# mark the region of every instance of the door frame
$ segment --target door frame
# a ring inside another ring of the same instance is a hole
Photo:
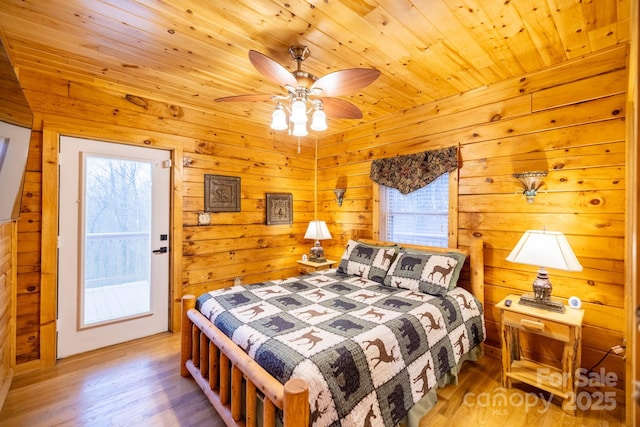
[[[181,144],[183,138],[172,136],[170,141],[165,134],[150,132],[136,133],[130,129],[117,126],[91,127],[83,124],[80,131],[80,126],[62,122],[46,122],[43,127],[42,160],[41,266],[40,317],[40,358],[37,366],[28,366],[26,370],[44,369],[55,365],[57,340],[57,276],[58,254],[57,248],[58,232],[58,217],[59,167],[58,158],[60,135],[167,150],[171,152],[172,170],[171,179],[169,232],[169,331],[176,332],[180,330],[180,301],[182,294],[182,215],[182,209],[176,209],[175,206],[183,206],[182,194],[183,152]]]

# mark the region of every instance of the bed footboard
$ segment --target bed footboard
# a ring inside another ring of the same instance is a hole
[[[309,423],[309,414],[308,387],[306,382],[299,378],[292,379],[283,385],[259,365],[200,313],[195,308],[195,295],[185,295],[182,300],[181,375],[193,377],[221,417],[228,426],[242,426],[253,427],[257,425],[258,416],[262,416],[262,425],[266,427],[274,427],[276,422],[276,408],[282,410],[285,427],[307,427]],[[258,400],[262,401],[263,413],[258,415],[256,409]],[[245,395],[243,399],[243,384]]]

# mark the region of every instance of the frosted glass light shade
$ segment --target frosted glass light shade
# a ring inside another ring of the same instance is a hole
[[[288,126],[286,118],[286,114],[283,107],[279,104],[273,112],[272,117],[271,128],[275,130],[284,130],[288,128]]]
[[[293,126],[292,135],[297,136],[304,136],[308,135],[308,132],[305,123],[293,123]]]
[[[306,113],[306,103],[300,99],[293,101],[291,108],[291,112],[290,121],[295,124],[301,123],[302,124],[306,123],[308,119]]]
[[[326,221],[310,221],[304,237],[306,239],[320,240],[324,240],[331,239],[332,237],[325,222]]]
[[[315,131],[323,131],[327,129],[326,114],[322,109],[316,109],[312,117],[312,123],[310,128]]]
[[[582,267],[571,248],[564,234],[560,232],[537,230],[528,230],[521,238],[510,254],[507,256],[506,260],[511,262],[568,271],[582,271]]]

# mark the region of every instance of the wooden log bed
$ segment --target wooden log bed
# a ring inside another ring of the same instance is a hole
[[[300,378],[293,378],[282,384],[263,368],[195,308],[196,299],[195,295],[185,295],[182,300],[181,359],[180,372],[183,377],[192,376],[221,417],[228,426],[256,426],[273,427],[277,424],[276,409],[282,410],[282,420],[285,427],[301,427],[310,425],[310,415],[314,409],[310,407],[308,386],[305,380]],[[401,247],[438,252],[459,252],[466,256],[465,264],[460,274],[459,286],[468,290],[484,304],[484,272],[483,241],[479,239],[472,239],[469,248],[441,248],[402,244]],[[368,240],[358,240],[361,242],[378,245],[388,245],[391,243]],[[263,406],[260,411],[258,405]]]

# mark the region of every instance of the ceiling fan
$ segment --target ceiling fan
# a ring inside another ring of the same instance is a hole
[[[326,130],[326,117],[350,119],[358,119],[363,117],[360,109],[350,102],[336,97],[366,87],[379,77],[380,71],[375,69],[361,68],[346,69],[329,73],[319,78],[301,69],[301,63],[311,54],[307,46],[293,46],[288,49],[291,56],[297,63],[297,69],[291,72],[274,60],[267,56],[254,50],[249,50],[249,58],[253,66],[263,75],[286,90],[287,95],[277,95],[259,94],[231,96],[215,99],[219,102],[250,102],[276,100],[277,104],[272,119],[271,128],[278,130],[290,129],[291,134],[298,136],[306,135],[307,113],[313,111],[311,130]],[[285,109],[289,112],[289,121],[293,126],[287,123]],[[290,105],[283,105],[281,101],[288,101]]]

